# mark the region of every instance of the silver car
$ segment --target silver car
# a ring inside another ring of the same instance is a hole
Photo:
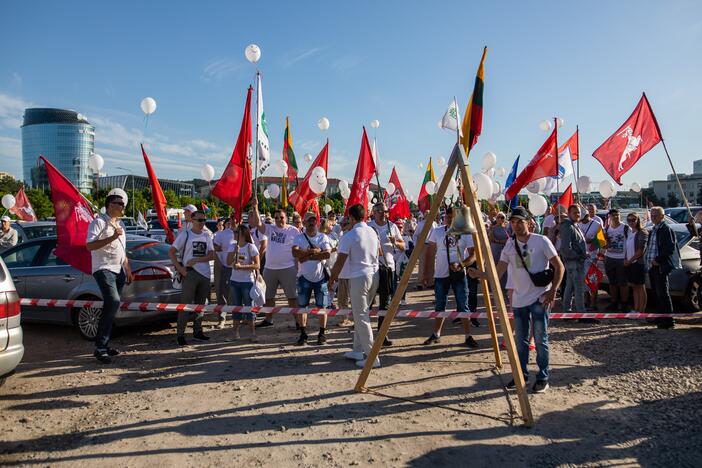
[[[28,240],[48,236],[56,236],[56,225],[55,221],[35,221],[31,222],[17,221],[12,224],[12,227],[18,232],[18,243],[26,242]]]
[[[24,242],[2,253],[2,257],[13,278],[19,294],[22,298],[57,299],[102,300],[101,293],[92,275],[82,273],[55,256],[56,237],[47,237]],[[135,280],[124,288],[121,300],[132,302],[150,302],[177,303],[180,299],[180,291],[172,287],[172,266],[168,256],[169,245],[144,237],[127,235],[127,254]],[[83,337],[90,340],[95,338],[102,308],[85,306],[80,308],[22,307],[22,317],[25,322],[36,322],[55,323],[76,326]],[[156,320],[175,320],[176,313],[130,311],[120,310],[115,317],[115,326],[121,326]]]
[[[13,373],[23,356],[24,352],[22,328],[20,322],[20,298],[15,288],[11,275],[2,260],[0,260],[0,386],[9,374]]]

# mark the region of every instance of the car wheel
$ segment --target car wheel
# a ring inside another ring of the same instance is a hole
[[[97,335],[98,326],[102,313],[102,308],[91,306],[84,306],[77,309],[75,313],[74,321],[81,336],[85,339],[90,341],[94,341]],[[99,300],[99,298],[93,297],[85,297],[80,300]]]
[[[693,275],[690,279],[685,297],[685,302],[688,308],[694,311],[698,311],[701,310],[702,306],[700,302],[700,287],[702,287],[702,275]]]

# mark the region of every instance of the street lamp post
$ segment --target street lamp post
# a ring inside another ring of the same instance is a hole
[[[133,171],[123,167],[116,167],[116,169],[124,170],[125,171],[129,172],[132,178],[132,192],[131,196],[132,202],[132,216],[135,221],[136,221],[135,212],[135,199],[134,195],[135,195],[134,175]]]

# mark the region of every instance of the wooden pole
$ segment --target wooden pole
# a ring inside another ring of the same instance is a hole
[[[527,426],[532,427],[534,422],[516,349],[497,271],[489,246],[487,235],[475,194],[475,187],[464,159],[465,154],[460,144],[455,144],[447,168],[431,205],[427,219],[434,219],[438,212],[439,207],[455,169],[459,168],[464,187],[464,197],[468,204],[472,216],[477,229],[478,243],[485,253],[484,258],[484,265],[488,271],[488,279],[497,302],[498,311],[500,315],[501,327],[507,347],[512,374],[515,382],[524,421]],[[411,274],[424,247],[424,243],[431,228],[431,223],[425,223],[419,235],[417,245],[413,251],[390,304],[383,323],[377,335],[355,387],[355,392],[365,392],[365,385],[372,369],[372,366],[379,354],[385,337],[398,310],[400,301],[408,285]],[[496,345],[495,339],[492,345]]]
[[[487,317],[495,359],[497,369],[502,369],[503,365],[496,328],[489,288],[487,280],[484,278],[480,280],[481,290],[482,290],[485,303]],[[484,269],[484,257],[482,251],[482,246],[480,242],[475,242],[475,238],[478,234],[474,234],[474,244],[477,266],[482,272]],[[468,207],[468,202],[466,193],[467,187],[464,190],[464,202]]]

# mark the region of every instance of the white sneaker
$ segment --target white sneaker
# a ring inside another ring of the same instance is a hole
[[[356,352],[352,351],[344,354],[344,358],[356,361],[363,360],[364,356],[362,352]]]
[[[356,365],[361,368],[365,367],[366,361],[365,359],[361,360],[356,361]],[[376,358],[372,366],[372,368],[376,368],[380,367],[380,363],[379,358]]]

